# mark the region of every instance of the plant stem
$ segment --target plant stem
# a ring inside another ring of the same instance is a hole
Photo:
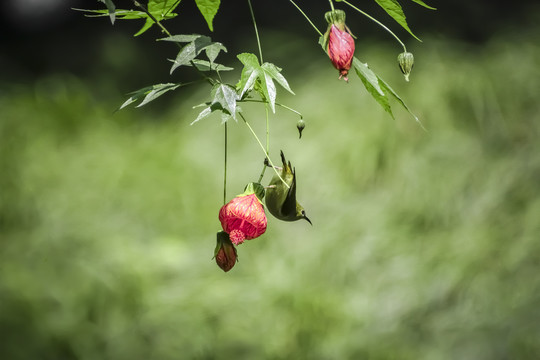
[[[290,187],[283,179],[277,170],[269,156],[268,157],[264,147],[256,134],[250,125],[245,118],[242,113],[239,113],[239,114],[244,122],[247,126],[256,140],[260,147],[265,153],[265,155],[272,168],[276,174],[283,183],[287,188],[291,188]]]
[[[393,33],[390,29],[380,22],[368,14],[351,4],[348,1],[344,0],[341,1],[357,11],[376,23],[388,32],[400,43],[406,53],[406,48],[405,44],[400,40],[398,36]]]
[[[259,52],[260,61],[261,65],[263,62],[263,58],[261,45],[259,35],[257,26],[253,10],[251,2],[251,0],[248,0],[248,3],[252,20],[254,26],[257,43]]]
[[[324,36],[323,35],[319,30],[313,23],[309,18],[302,10],[293,0],[289,0],[300,12],[306,19],[320,36]]]
[[[251,2],[251,0],[248,0],[248,3],[256,37],[259,53],[260,64],[264,63],[262,51],[261,43],[258,31],[258,29],[255,17]],[[269,150],[269,122],[268,105],[269,104],[265,103],[266,121],[266,148],[265,152],[266,158],[268,158]],[[266,165],[264,165],[258,181],[260,183],[265,175]],[[256,136],[252,129],[243,116],[242,117],[254,135]]]
[[[283,108],[292,112],[296,114],[302,119],[303,119],[303,115],[301,113],[294,109],[280,103],[276,102],[275,101],[275,105]],[[268,102],[263,100],[251,99],[243,99],[245,100],[240,100],[236,102],[250,102],[263,103],[268,104]]]
[[[331,0],[329,0],[330,6],[332,11],[336,10],[334,8],[333,1]]]
[[[144,5],[135,0],[132,0],[134,5],[142,10],[161,28],[164,33],[170,37],[172,36],[170,32],[162,25],[160,21],[155,18],[148,10]]]
[[[228,133],[227,122],[225,122],[224,127],[224,173],[223,194],[223,204],[226,204],[227,194],[226,188],[227,182],[227,161],[228,137]]]
[[[266,123],[266,156],[268,159],[269,155],[269,118],[268,103],[265,103]],[[260,183],[262,180],[264,176],[267,165],[263,165],[263,168],[260,175],[258,182]]]

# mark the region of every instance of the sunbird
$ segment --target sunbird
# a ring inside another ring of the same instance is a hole
[[[308,217],[307,218],[304,208],[296,201],[296,182],[295,169],[291,167],[291,163],[286,161],[283,151],[281,151],[282,167],[280,168],[276,166],[276,168],[280,173],[281,178],[282,178],[288,186],[288,188],[278,176],[277,174],[273,176],[266,190],[265,200],[267,208],[272,215],[280,220],[287,221],[295,221],[301,219],[305,219],[311,224],[312,224]]]

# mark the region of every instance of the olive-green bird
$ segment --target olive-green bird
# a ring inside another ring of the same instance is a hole
[[[287,188],[278,176],[274,175],[267,188],[265,198],[266,206],[270,213],[277,218],[284,221],[295,221],[301,219],[305,219],[311,224],[312,224],[308,217],[307,217],[304,209],[296,200],[296,182],[295,169],[292,168],[291,163],[286,161],[283,151],[281,151],[282,166],[281,170],[276,166],[282,178],[289,187]]]

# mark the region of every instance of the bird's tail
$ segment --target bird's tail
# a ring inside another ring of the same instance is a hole
[[[292,173],[293,171],[291,163],[286,161],[286,159],[282,150],[281,149],[280,153],[283,166],[284,171],[287,173],[289,172]]]

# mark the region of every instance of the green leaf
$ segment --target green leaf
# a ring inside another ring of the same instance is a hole
[[[365,63],[361,63],[357,58],[353,58],[353,65],[357,74],[360,78],[363,84],[366,89],[371,95],[394,120],[394,117],[388,98],[384,92],[381,88],[379,84],[377,76],[373,73]]]
[[[238,98],[235,88],[229,85],[225,84],[216,84],[212,91],[213,95],[212,105],[219,104],[221,108],[225,110],[236,120],[236,102]]]
[[[426,4],[424,2],[420,0],[410,0],[426,8],[433,10],[437,10],[437,9]]]
[[[188,35],[182,34],[178,35],[174,35],[166,38],[157,39],[160,41],[168,41],[182,43],[187,43],[192,42],[198,38],[202,36],[203,35],[195,34]]]
[[[245,93],[253,89],[255,83],[261,71],[259,62],[257,58],[254,54],[248,53],[242,53],[237,55],[237,57],[241,62],[244,66],[241,74],[241,78],[238,84],[237,83],[237,88],[240,92],[240,96],[243,97]]]
[[[291,89],[287,81],[283,75],[282,76],[281,71],[282,69],[271,63],[266,63],[262,64],[261,68],[281,85],[281,86],[294,95],[294,93]]]
[[[218,42],[214,42],[205,48],[205,52],[211,64],[212,63],[213,63],[221,51],[227,52],[227,51],[226,47],[222,44]]]
[[[194,107],[195,108],[205,106],[205,108],[200,112],[195,120],[190,124],[193,124],[207,117],[214,112],[218,111],[222,111],[222,122],[225,122],[232,117],[236,121],[236,113],[241,111],[240,107],[236,105],[239,97],[234,87],[230,85],[221,83],[215,85],[212,90],[212,101],[207,103],[201,104]]]
[[[181,0],[149,0],[148,3],[147,10],[157,21],[161,21],[173,18],[177,16],[177,14],[172,12],[179,4]],[[115,10],[114,15],[116,18],[124,20],[141,19],[145,19],[145,23],[143,26],[134,36],[139,36],[151,27],[155,22],[145,11],[125,10]],[[83,11],[92,14],[98,14],[96,15],[85,15],[90,17],[111,16],[109,7],[109,10],[98,10],[76,9],[73,10]],[[102,1],[112,1],[110,0],[99,0]]]
[[[166,20],[177,16],[177,14],[171,12],[179,5],[180,1],[178,0],[149,0],[147,8],[148,12],[158,21]],[[139,36],[151,27],[155,23],[153,19],[145,13],[146,17],[146,21],[142,28],[133,36]]]
[[[415,120],[422,128],[422,129],[426,130],[422,123],[416,115],[412,112],[408,106],[402,99],[385,81],[378,77],[380,83],[382,87],[386,94],[389,94],[393,96],[402,106]]]
[[[203,71],[229,71],[234,70],[234,68],[225,66],[225,65],[220,64],[213,62],[215,63],[210,63],[209,61],[197,59],[192,60],[193,64],[195,64],[198,70]],[[191,62],[190,63],[185,65],[189,66],[192,66]]]
[[[116,17],[115,10],[116,8],[112,0],[98,0],[101,2],[105,4],[108,10],[109,16],[112,24],[114,25],[114,24]]]
[[[401,6],[397,0],[375,0],[392,18],[406,30],[415,38],[419,41],[421,41],[410,29],[406,21],[406,18]]]
[[[197,122],[209,116],[213,111],[211,106],[208,106],[199,113],[197,117],[190,125],[192,125]],[[204,105],[206,104],[202,104],[200,105]],[[197,105],[196,107],[198,107]]]
[[[195,0],[197,6],[199,10],[205,19],[211,32],[213,30],[213,20],[218,11],[220,4],[220,0]]]
[[[383,96],[385,95],[379,84],[377,76],[368,66],[366,63],[363,63],[355,57],[353,59],[353,65],[358,76],[360,77],[366,88],[368,88],[368,86],[374,90],[378,96]]]
[[[130,93],[130,98],[123,103],[118,110],[120,110],[135,102],[144,97],[143,101],[136,107],[140,107],[143,106],[159,97],[169,91],[174,90],[183,85],[179,83],[169,83],[165,84],[158,84],[143,88],[136,91]]]
[[[188,43],[179,52],[170,71],[171,73],[180,66],[185,65],[191,65],[191,62],[204,50],[210,62],[208,63],[212,64],[218,55],[220,51],[228,51],[220,42],[214,42],[207,36],[194,34],[192,35],[176,35],[161,39],[163,41],[170,41],[180,43]]]
[[[280,68],[271,63],[265,63],[259,66],[259,61],[255,55],[250,53],[242,53],[237,56],[244,66],[240,80],[237,85],[237,88],[240,93],[240,97],[242,97],[251,90],[255,90],[261,97],[264,101],[268,101],[271,109],[275,113],[276,88],[273,80],[275,79],[280,85],[293,94],[295,93],[291,90],[287,81],[280,72]]]
[[[383,80],[370,69],[366,63],[363,63],[354,56],[353,65],[357,74],[363,83],[366,89],[371,95],[394,120],[393,112],[389,100],[389,95],[395,98],[402,106],[415,120],[425,131],[424,127],[416,115],[414,115],[408,106],[394,90]]]

